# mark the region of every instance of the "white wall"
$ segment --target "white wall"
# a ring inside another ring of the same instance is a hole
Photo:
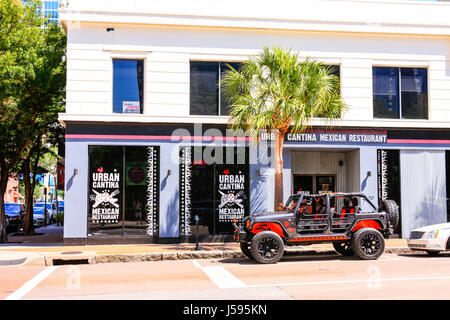
[[[410,231],[416,228],[434,224],[443,223],[447,221],[446,201],[445,162],[445,151],[428,151],[400,150],[401,209],[402,237],[405,238],[409,237]]]
[[[112,114],[112,58],[143,58],[145,62],[145,116],[189,116],[189,60],[242,61],[263,47],[276,45],[300,51],[301,56],[314,56],[326,63],[340,64],[341,68],[341,90],[343,97],[350,108],[344,116],[345,121],[373,120],[372,91],[372,66],[407,66],[429,68],[429,121],[416,120],[407,122],[415,126],[428,125],[433,122],[450,121],[450,41],[444,37],[434,37],[398,35],[369,35],[344,33],[291,31],[198,28],[155,26],[113,25],[115,29],[114,33],[107,33],[106,28],[109,24],[83,23],[76,25],[68,25],[68,37],[67,114],[80,114],[103,115]],[[393,120],[383,120],[380,125],[395,127],[403,121]],[[119,115],[124,118],[130,115]]]

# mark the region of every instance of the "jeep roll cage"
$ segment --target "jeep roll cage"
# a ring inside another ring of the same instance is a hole
[[[343,192],[329,192],[331,193],[313,194],[307,194],[299,193],[293,194],[289,196],[288,200],[292,198],[298,196],[299,198],[297,202],[295,207],[288,211],[293,212],[293,213],[297,211],[301,203],[301,200],[305,197],[317,198],[322,197],[326,198],[326,202],[327,208],[330,208],[329,198],[332,196],[337,197],[361,197],[365,199],[374,210],[375,212],[379,211],[377,207],[372,202],[364,193],[360,192],[345,193]],[[288,206],[288,201],[287,201],[285,206],[283,206],[283,209],[288,209],[287,204]]]

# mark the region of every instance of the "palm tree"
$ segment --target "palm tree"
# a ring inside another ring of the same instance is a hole
[[[340,95],[339,82],[338,77],[332,74],[329,68],[323,65],[314,58],[307,58],[301,62],[297,53],[277,47],[272,48],[264,47],[261,53],[245,62],[237,70],[229,66],[229,70],[222,76],[221,87],[225,96],[230,103],[230,115],[229,126],[235,130],[243,130],[258,140],[261,132],[267,131],[275,134],[275,192],[274,196],[275,210],[283,200],[283,150],[284,138],[287,132],[298,133],[306,131],[311,118],[321,117],[330,126],[334,119],[338,119],[346,107]]]

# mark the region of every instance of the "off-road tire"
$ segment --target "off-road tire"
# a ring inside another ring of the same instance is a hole
[[[250,244],[249,244],[245,242],[240,242],[240,248],[242,252],[246,257],[250,259],[254,259],[254,258],[251,252],[250,248]]]
[[[351,256],[355,255],[355,254],[351,246],[351,242],[349,241],[344,241],[342,242],[333,242],[333,246],[337,253],[338,252],[340,255],[345,256]]]
[[[394,230],[396,229],[399,223],[399,214],[398,205],[392,200],[383,200],[382,202],[382,206],[383,210],[387,213],[388,219],[390,222]]]
[[[269,264],[278,262],[281,258],[283,254],[284,250],[284,243],[282,239],[279,235],[274,232],[270,231],[261,231],[253,237],[250,247],[251,253],[254,259],[258,262],[264,264]]]
[[[383,235],[377,230],[373,228],[364,228],[355,232],[352,237],[351,242],[351,246],[356,256],[364,260],[375,260],[383,254],[385,246],[385,241]]]

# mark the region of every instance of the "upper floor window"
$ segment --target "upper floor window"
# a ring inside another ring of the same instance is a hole
[[[387,67],[373,67],[373,110],[375,118],[410,119],[428,119],[428,100],[427,77],[427,69],[423,68],[409,68]]]
[[[143,96],[143,82],[144,60],[119,59],[113,59],[113,113],[138,113],[142,114],[144,105]]]
[[[325,67],[328,68],[328,69],[330,73],[331,74],[335,76],[340,80],[340,65],[332,65],[324,64]]]
[[[196,61],[190,61],[190,115],[229,115],[230,111],[228,107],[229,103],[222,93],[219,85],[221,77],[226,70],[229,69],[228,65],[235,69],[239,69],[241,63],[237,62],[218,62]]]

